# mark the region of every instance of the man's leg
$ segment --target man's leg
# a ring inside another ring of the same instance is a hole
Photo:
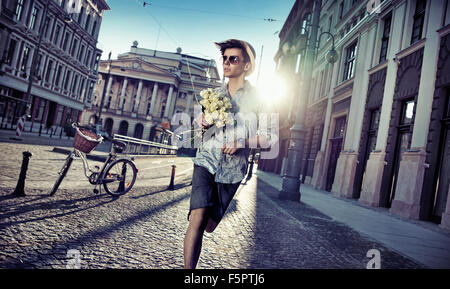
[[[185,269],[195,269],[201,252],[202,242],[203,235],[208,223],[207,220],[206,208],[199,208],[191,211],[188,228],[185,236],[184,243],[184,257]]]

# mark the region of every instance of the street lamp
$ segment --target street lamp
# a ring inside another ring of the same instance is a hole
[[[321,0],[315,0],[314,4],[310,37],[305,56],[304,71],[301,90],[299,96],[301,98],[298,102],[297,113],[294,126],[291,129],[291,135],[290,144],[288,150],[287,167],[282,179],[282,188],[279,192],[279,198],[296,201],[300,201],[300,176],[302,165],[301,165],[303,154],[304,145],[306,138],[306,132],[305,120],[307,101],[310,90],[312,75],[314,61],[316,54],[316,44],[318,39],[324,34],[329,34],[333,41],[332,47],[327,54],[326,58],[329,63],[336,63],[338,56],[334,46],[334,38],[332,34],[328,32],[323,32],[318,36],[320,13],[322,2]],[[285,46],[283,51],[290,52],[289,46]]]

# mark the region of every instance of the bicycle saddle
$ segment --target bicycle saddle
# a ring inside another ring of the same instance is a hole
[[[111,140],[112,143],[116,146],[121,147],[119,148],[124,148],[126,147],[126,143],[119,141],[115,140]]]

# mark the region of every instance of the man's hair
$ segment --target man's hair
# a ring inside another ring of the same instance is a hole
[[[226,49],[234,48],[238,48],[241,49],[244,58],[244,62],[251,62],[250,57],[244,44],[241,40],[234,39],[230,39],[228,40],[220,43],[216,43],[216,44],[220,49],[221,55],[223,56],[225,52]],[[249,43],[245,43],[249,46],[253,54],[253,58],[255,58],[256,54],[254,49]]]

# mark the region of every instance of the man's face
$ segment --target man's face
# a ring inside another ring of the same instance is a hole
[[[223,66],[224,76],[228,78],[235,78],[240,76],[246,72],[249,68],[249,63],[245,63],[244,60],[243,53],[242,55],[242,50],[238,48],[229,48],[224,51],[223,57],[226,59],[223,63]]]

